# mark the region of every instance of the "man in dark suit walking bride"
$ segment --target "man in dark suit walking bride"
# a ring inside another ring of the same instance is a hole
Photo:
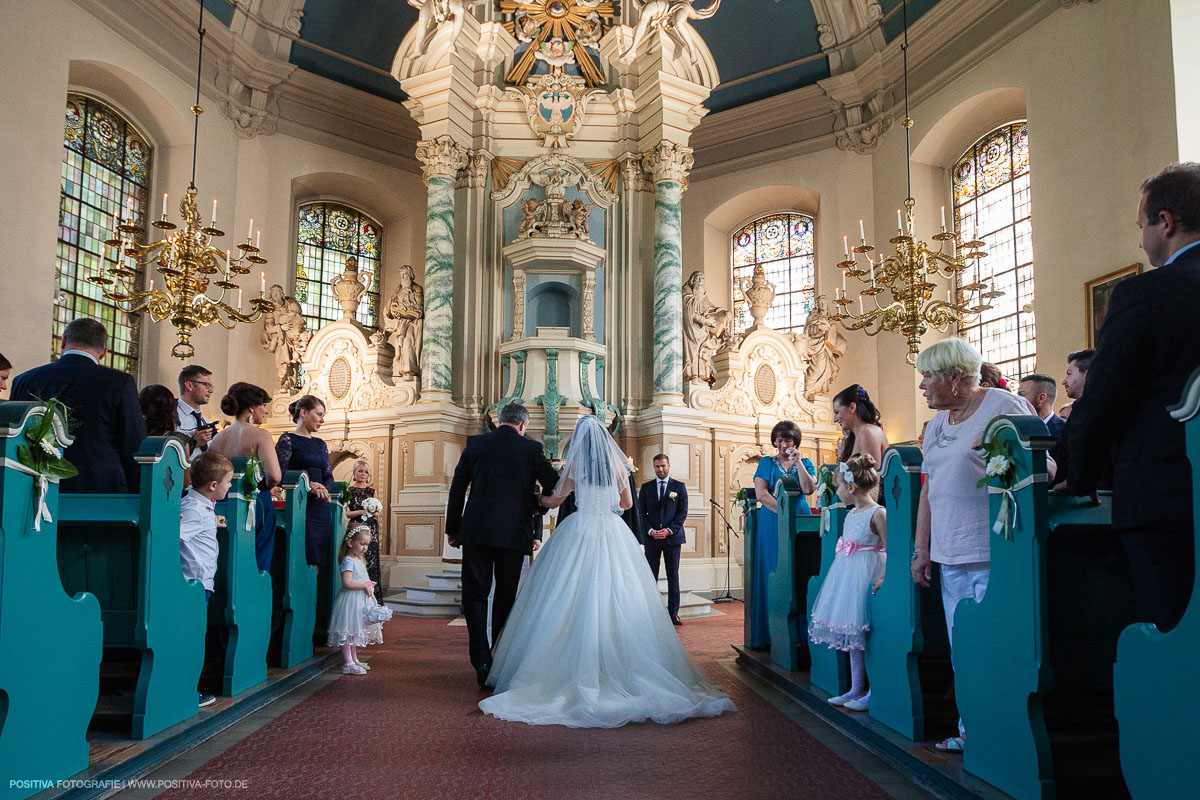
[[[523,437],[530,418],[526,407],[513,402],[500,409],[498,429],[490,433],[469,437],[454,472],[449,492],[445,530],[450,547],[462,547],[462,603],[468,630],[470,658],[480,686],[484,685],[491,667],[493,644],[499,640],[515,599],[524,558],[540,546],[532,520],[536,512],[535,483],[547,493],[552,492],[559,478],[538,442]],[[488,596],[494,580],[495,588],[492,605],[491,643],[487,636]]]

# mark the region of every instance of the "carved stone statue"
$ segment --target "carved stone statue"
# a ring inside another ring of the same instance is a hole
[[[750,330],[757,328],[761,324],[775,297],[776,286],[766,278],[764,267],[760,264],[756,264],[751,278],[742,278],[739,285],[745,298],[753,320]]]
[[[518,236],[532,232],[534,226],[537,221],[538,209],[541,202],[536,198],[530,198],[521,203],[521,209],[523,214],[523,218],[518,232]]]
[[[281,391],[290,394],[296,393],[300,386],[300,366],[313,333],[308,329],[299,304],[294,298],[285,296],[282,286],[274,284],[267,294],[274,308],[264,315],[264,328],[260,341],[264,348],[275,355],[277,364],[277,376]]]
[[[412,57],[424,55],[437,30],[448,22],[453,26],[450,41],[453,45],[463,26],[465,15],[479,0],[407,0],[408,4],[419,10],[417,26],[418,34],[415,51],[411,53]]]
[[[344,320],[353,320],[357,311],[360,300],[367,291],[367,287],[363,276],[359,274],[357,258],[353,256],[347,256],[345,263],[345,269],[342,275],[333,277],[330,282],[333,294],[343,309]]]
[[[399,272],[399,284],[384,313],[383,327],[395,352],[392,370],[393,380],[408,376],[416,377],[420,376],[420,366],[424,316],[423,287],[415,282],[415,274],[412,266],[404,265]]]
[[[703,274],[695,270],[683,286],[683,333],[685,362],[683,377],[685,381],[696,380],[712,384],[715,380],[712,358],[725,342],[729,334],[730,314],[728,310],[718,307],[707,297]]]
[[[809,363],[805,373],[805,386],[804,395],[807,400],[811,401],[818,395],[826,393],[839,371],[838,359],[845,353],[847,341],[832,316],[833,312],[825,295],[818,295],[813,310],[809,313],[804,329],[807,345],[805,356]]]
[[[592,205],[584,203],[582,199],[577,197],[573,202],[570,211],[574,226],[576,235],[583,239],[590,238],[588,222],[588,218],[592,210]]]
[[[664,31],[681,47],[693,63],[698,61],[703,48],[703,42],[695,28],[690,24],[689,19],[707,19],[713,16],[719,8],[721,0],[715,0],[706,8],[698,10],[693,7],[694,0],[635,0],[640,7],[641,12],[638,24],[634,32],[633,41],[629,48],[619,56],[621,61],[628,61],[636,51],[651,27]]]

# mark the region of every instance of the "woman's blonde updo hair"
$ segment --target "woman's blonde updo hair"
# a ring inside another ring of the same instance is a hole
[[[915,366],[920,373],[930,372],[939,377],[947,378],[956,370],[960,371],[964,382],[979,381],[983,357],[973,346],[964,339],[956,337],[952,337],[934,343],[919,353]]]
[[[852,455],[844,462],[851,474],[855,485],[864,489],[871,489],[878,485],[880,478],[874,457],[866,454]],[[841,474],[840,470],[834,473],[840,478]]]

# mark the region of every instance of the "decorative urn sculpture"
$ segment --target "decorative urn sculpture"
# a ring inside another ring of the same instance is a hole
[[[764,268],[760,264],[755,266],[752,278],[742,278],[740,285],[742,292],[746,299],[749,310],[754,321],[751,329],[756,328],[761,324],[775,297],[776,291],[775,285],[766,279]]]
[[[353,321],[360,301],[367,290],[363,278],[359,273],[356,256],[348,256],[345,263],[345,269],[342,275],[334,277],[330,282],[334,297],[338,301],[342,308],[345,320]]]

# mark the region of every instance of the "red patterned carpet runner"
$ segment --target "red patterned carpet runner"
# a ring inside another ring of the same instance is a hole
[[[385,626],[385,644],[367,649],[372,670],[365,676],[344,675],[190,774],[188,779],[243,780],[249,788],[221,791],[175,789],[160,798],[355,798],[550,799],[617,798],[701,800],[711,799],[888,798],[886,793],[715,662],[733,658],[730,643],[742,640],[742,603],[722,605],[725,616],[688,621],[678,630],[686,649],[704,669],[708,679],[732,696],[740,711],[717,718],[690,720],[678,725],[636,724],[617,729],[592,730],[508,723],[483,715],[476,706],[481,696],[468,661],[466,628],[448,626],[446,620],[396,617]]]

